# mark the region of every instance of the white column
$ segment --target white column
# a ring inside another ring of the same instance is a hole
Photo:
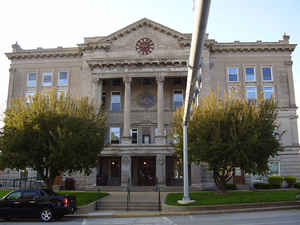
[[[155,137],[155,140],[157,144],[165,144],[164,127],[164,82],[165,78],[162,76],[157,76],[156,81],[157,79],[157,124],[158,136]]]
[[[160,185],[166,185],[166,156],[162,154],[158,154],[156,157],[156,173],[157,183]]]
[[[124,186],[130,185],[131,181],[131,156],[127,155],[123,155],[121,159],[121,185]],[[127,182],[129,181],[130,183]]]
[[[133,80],[129,77],[124,77],[123,79],[125,86],[124,106],[123,115],[124,115],[123,124],[123,131],[122,140],[122,144],[129,144],[131,143],[130,132],[130,120],[131,102],[131,80]]]
[[[102,104],[102,100],[103,86],[103,80],[101,79],[99,79],[97,84],[96,93],[96,103],[97,111],[101,108]]]

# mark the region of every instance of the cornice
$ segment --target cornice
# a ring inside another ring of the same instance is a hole
[[[41,48],[29,50],[20,50],[16,52],[9,53],[5,53],[8,59],[12,60],[13,59],[24,59],[39,58],[43,58],[62,57],[76,57],[81,56],[81,53],[79,48],[67,48],[57,47],[59,48],[45,49]]]
[[[205,42],[205,46],[212,52],[220,53],[223,52],[263,52],[267,51],[272,52],[286,52],[284,51],[292,52],[294,51],[297,45],[295,44],[291,44],[280,41],[278,42],[263,42],[259,41],[255,42],[241,42],[237,41],[229,43],[219,43],[214,40],[208,40]]]
[[[145,59],[97,59],[87,60],[88,66],[89,64],[90,69],[101,68],[123,67],[132,66],[161,66],[186,66],[187,60],[188,59],[178,58],[149,58]]]

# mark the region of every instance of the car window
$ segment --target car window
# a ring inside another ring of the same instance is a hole
[[[17,192],[14,192],[10,194],[6,197],[8,200],[17,200],[21,198],[21,192],[19,191],[15,191]]]
[[[34,199],[35,196],[38,196],[36,192],[34,191],[26,191],[24,192],[23,193],[23,199],[26,199],[24,200],[29,199]]]

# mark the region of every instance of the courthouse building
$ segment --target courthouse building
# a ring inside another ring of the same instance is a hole
[[[171,138],[172,115],[176,108],[181,106],[184,100],[187,71],[187,64],[191,41],[191,34],[182,33],[148,19],[142,19],[107,36],[91,37],[85,38],[83,43],[71,48],[58,47],[51,49],[39,48],[25,51],[16,42],[12,52],[6,54],[11,61],[8,100],[16,97],[29,96],[55,88],[59,94],[63,92],[74,97],[87,96],[95,100],[98,108],[102,107],[108,116],[106,144],[99,157],[99,163],[90,176],[74,175],[78,186],[126,186],[129,182],[135,186],[150,186],[157,184],[169,186],[182,185],[182,175],[178,169]],[[286,130],[281,142],[285,150],[277,157],[269,160],[273,174],[296,176],[300,181],[300,161],[296,110],[291,55],[297,45],[289,43],[289,36],[285,35],[277,42],[261,42],[263,41],[221,43],[211,39],[207,35],[202,54],[202,87],[200,95],[207,94],[210,89],[219,87],[221,92],[240,87],[242,94],[250,100],[255,99],[261,91],[266,98],[274,96],[279,105],[279,116],[280,130]],[[205,189],[213,186],[211,175],[206,165],[190,165],[191,185]],[[237,168],[233,182],[243,184],[251,182],[251,176],[247,176]]]

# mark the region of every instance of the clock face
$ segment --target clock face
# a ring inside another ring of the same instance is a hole
[[[148,55],[152,52],[154,48],[154,44],[152,40],[148,38],[141,38],[141,39],[137,41],[136,46],[136,50],[139,54],[144,55]]]

